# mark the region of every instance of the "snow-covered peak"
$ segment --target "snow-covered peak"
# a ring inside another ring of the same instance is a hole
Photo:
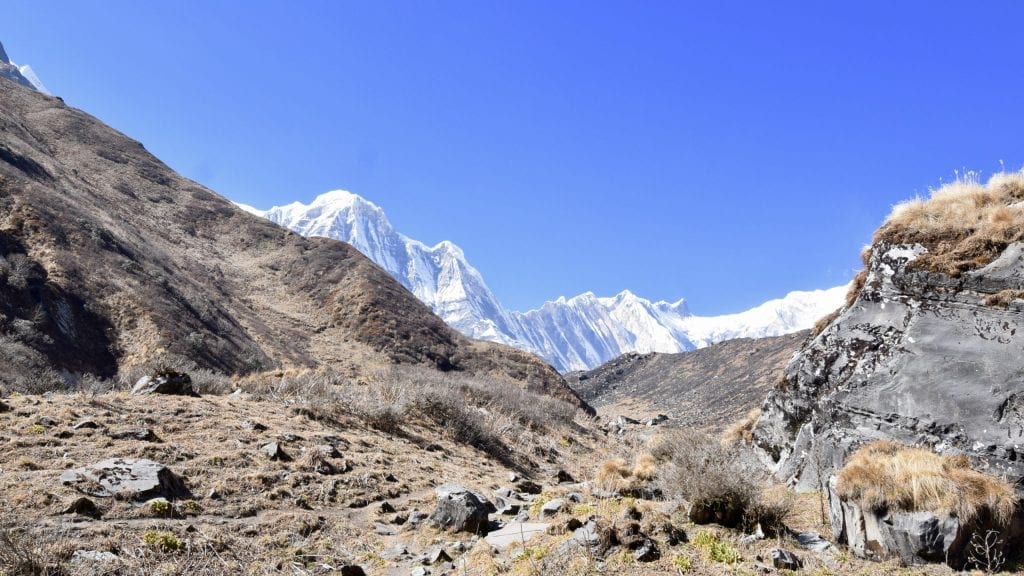
[[[11,60],[0,43],[0,77],[6,78],[14,81],[22,85],[46,94],[50,94],[33,70],[28,65],[19,66]]]
[[[335,190],[322,194],[307,204],[299,202],[263,210],[239,204],[241,208],[276,222],[307,236],[326,236],[350,243],[390,273],[449,324],[470,337],[509,344],[537,354],[561,371],[589,369],[627,352],[683,352],[731,338],[773,336],[808,328],[818,319],[841,305],[846,290],[843,286],[826,291],[794,292],[741,313],[712,317],[692,316],[684,299],[673,302],[647,300],[626,289],[611,297],[601,297],[590,291],[567,298],[563,296],[528,312],[507,312],[457,245],[446,240],[430,246],[396,232],[379,206],[349,191]]]

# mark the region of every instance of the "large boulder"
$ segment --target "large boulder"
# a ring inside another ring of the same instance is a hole
[[[83,467],[67,471],[60,478],[61,482],[91,496],[104,497],[116,496],[142,502],[161,497],[168,500],[185,499],[192,497],[183,481],[168,468],[154,461],[143,459],[112,458]]]
[[[436,488],[437,502],[436,507],[429,519],[430,524],[438,528],[446,529],[457,532],[463,531],[478,534],[486,534],[488,529],[488,511],[493,507],[474,492],[465,487],[453,484],[446,484]]]
[[[807,343],[786,368],[785,376],[764,402],[762,415],[752,433],[756,448],[779,479],[809,490],[820,490],[853,450],[872,439],[893,439],[909,445],[927,446],[943,454],[964,453],[991,473],[1008,477],[1012,483],[1024,478],[1024,355],[1024,306],[1018,299],[999,304],[991,297],[1024,290],[1024,243],[1012,243],[991,263],[955,277],[913,265],[929,252],[922,244],[896,245],[882,241],[872,247],[865,281],[848,306]]]

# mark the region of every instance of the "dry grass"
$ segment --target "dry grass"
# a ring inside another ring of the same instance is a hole
[[[648,453],[641,453],[636,458],[632,468],[625,459],[620,458],[603,461],[598,467],[594,482],[594,486],[603,491],[614,492],[626,495],[643,495],[651,492],[651,483],[658,476],[658,463],[655,457]]]
[[[727,427],[722,436],[721,441],[723,446],[730,447],[739,444],[748,444],[752,442],[753,438],[753,430],[762,413],[761,408],[753,408],[744,417]]]
[[[1024,300],[1024,290],[1007,289],[996,293],[988,295],[983,299],[983,304],[987,306],[1007,308],[1014,300]]]
[[[893,441],[877,441],[865,446],[852,455],[838,475],[837,489],[841,498],[857,501],[865,509],[878,510],[889,508],[907,511],[930,511],[957,516],[961,521],[968,522],[981,517],[988,517],[1001,524],[1007,524],[1015,512],[1016,503],[1013,487],[1006,481],[971,469],[969,461],[965,456],[940,456],[926,449],[907,447]]]
[[[895,206],[887,221],[875,234],[874,242],[884,241],[894,244],[922,244],[929,252],[919,257],[913,265],[920,269],[943,273],[955,277],[964,272],[984,266],[994,260],[1010,243],[1024,240],[1024,171],[1012,173],[997,173],[984,184],[980,183],[974,173],[969,172],[954,181],[933,191],[929,199],[916,198]]]

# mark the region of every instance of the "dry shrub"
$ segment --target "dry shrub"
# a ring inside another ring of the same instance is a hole
[[[855,302],[861,291],[865,285],[869,274],[867,267],[856,274],[846,295],[845,302],[846,307],[852,306]]]
[[[767,481],[765,471],[751,454],[738,445],[725,446],[711,437],[695,431],[676,431],[661,438],[656,446],[652,447],[652,453],[662,464],[661,479],[664,493],[687,501],[690,505],[690,519],[699,523],[714,522],[728,527],[750,526],[759,521],[756,506],[760,500],[760,494]]]
[[[631,472],[626,459],[620,459],[606,460],[600,464],[595,478],[594,485],[602,490],[612,492],[620,492],[627,489],[630,485]]]
[[[727,427],[722,436],[721,441],[722,445],[726,447],[730,447],[739,443],[748,444],[752,442],[753,438],[753,431],[756,424],[762,413],[761,407],[752,409],[743,417]]]
[[[838,309],[816,321],[812,329],[811,336],[812,339],[816,337],[824,331],[841,313],[841,309]]]
[[[942,273],[956,277],[964,272],[984,266],[996,258],[1009,244],[1024,239],[1024,171],[1012,173],[997,173],[984,185],[979,182],[975,173],[968,172],[933,192],[928,200],[918,198],[896,205],[887,221],[875,234],[874,241],[896,244],[922,244],[929,252],[918,257],[912,265],[917,268]]]
[[[63,567],[66,563],[66,558],[62,559],[65,554],[56,552],[53,548],[53,543],[42,542],[8,528],[0,528],[0,574],[14,576],[56,576],[67,574]]]
[[[632,470],[632,476],[643,481],[651,481],[656,477],[657,469],[657,463],[652,454],[644,453],[638,456]]]
[[[987,517],[1001,524],[1007,524],[1015,513],[1016,502],[1013,487],[1006,481],[971,469],[967,456],[942,456],[923,448],[913,448],[891,441],[876,441],[861,448],[851,456],[837,478],[837,493],[842,498],[858,502],[864,508],[878,511],[889,509],[908,511],[928,511],[954,515],[966,523],[981,517]]]
[[[983,303],[985,306],[1006,308],[1015,300],[1024,300],[1024,290],[1007,289],[996,293],[988,295],[983,299]]]

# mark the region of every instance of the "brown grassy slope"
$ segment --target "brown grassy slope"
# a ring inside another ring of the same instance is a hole
[[[758,339],[736,339],[694,351],[675,354],[627,354],[588,372],[577,372],[566,375],[569,384],[602,415],[624,414],[638,419],[664,412],[677,425],[720,429],[760,405],[768,391],[807,336],[807,330],[790,335]]]
[[[875,233],[874,242],[884,241],[893,244],[908,244],[919,243],[929,250],[912,264],[916,268],[957,276],[964,272],[984,266],[994,260],[1010,243],[1024,240],[1024,172],[995,174],[984,185],[969,177],[960,179],[933,191],[929,199],[914,199],[897,205],[881,228]]]
[[[121,367],[152,362],[171,355],[189,358],[202,367],[233,373],[276,367],[327,366],[356,374],[371,366],[398,362],[495,375],[519,382],[519,374],[532,375],[531,385],[567,400],[576,400],[559,375],[537,359],[499,346],[473,343],[455,332],[387,274],[347,244],[320,238],[307,239],[246,213],[213,192],[176,174],[134,141],[63,102],[0,79],[0,252],[9,270],[0,262],[2,358],[4,365],[51,366],[57,370],[111,375]],[[27,282],[11,275],[12,263],[35,270]],[[11,385],[16,374],[2,376]]]

